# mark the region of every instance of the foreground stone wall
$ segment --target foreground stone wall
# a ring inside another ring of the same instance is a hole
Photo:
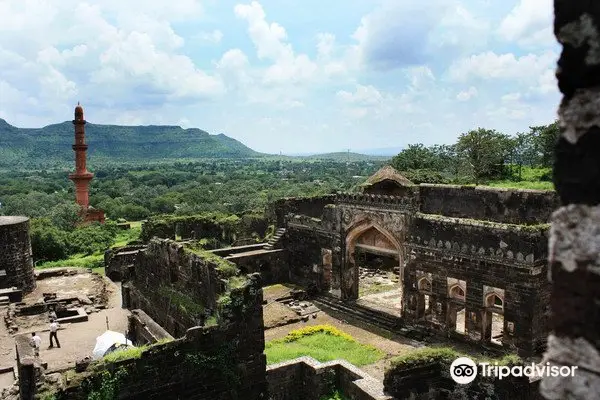
[[[509,377],[502,379],[489,378],[478,375],[473,382],[466,385],[459,385],[452,380],[449,371],[449,363],[436,361],[430,362],[415,363],[405,366],[395,366],[385,371],[384,386],[384,392],[396,399],[412,399],[417,400],[440,399],[456,400],[471,399],[502,400],[506,399],[525,400],[535,400],[542,399],[538,392],[539,381],[530,382],[528,377]]]
[[[559,88],[563,96],[558,112],[561,135],[556,146],[553,180],[562,205],[553,215],[549,249],[550,279],[552,285],[551,303],[552,311],[552,332],[548,339],[548,350],[544,360],[557,365],[574,365],[580,367],[574,377],[544,377],[541,387],[544,397],[548,399],[597,399],[600,395],[600,268],[600,122],[600,67],[599,46],[600,9],[597,2],[578,0],[554,0],[555,15],[554,30],[557,39],[563,46],[556,73]]]
[[[16,287],[26,293],[32,291],[35,287],[34,267],[31,250],[31,245],[29,231],[29,219],[25,217],[0,216],[0,289],[5,288]]]
[[[356,367],[343,360],[337,360],[325,363],[321,363],[309,357],[301,357],[296,359],[268,366],[267,371],[267,379],[269,386],[270,400],[319,400],[326,396],[331,395],[333,391],[337,389],[347,398],[355,400],[391,400],[391,396],[386,396],[383,392],[383,386],[381,382],[376,380]]]
[[[92,394],[103,393],[102,385],[109,387],[116,378],[116,391],[120,400],[148,399],[233,400],[246,399],[250,400],[267,399],[266,358],[264,354],[264,343],[261,284],[259,274],[250,276],[245,285],[230,292],[228,302],[221,304],[217,326],[205,327],[193,327],[187,330],[182,338],[166,343],[157,344],[148,348],[138,357],[88,367],[87,371],[73,378],[67,388],[56,395],[56,399],[87,399]]]
[[[548,223],[551,213],[558,205],[558,197],[554,191],[545,191],[523,190],[483,187],[444,185],[420,184],[420,209],[422,213],[442,215],[451,217],[477,219],[512,224],[531,224]]]
[[[15,340],[17,364],[17,372],[19,380],[19,393],[20,399],[25,400],[33,399],[37,388],[36,386],[41,374],[41,368],[39,359],[35,357],[34,351],[30,344],[30,335],[15,335]]]

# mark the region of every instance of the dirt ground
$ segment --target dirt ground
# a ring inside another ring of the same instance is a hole
[[[124,333],[127,328],[127,320],[128,310],[121,308],[121,293],[119,285],[112,282],[106,278],[88,274],[77,274],[79,275],[51,278],[38,281],[38,286],[35,291],[26,297],[27,303],[34,303],[41,299],[44,292],[57,292],[58,297],[74,297],[81,295],[94,296],[97,289],[98,280],[105,280],[107,287],[108,301],[106,309],[90,314],[87,322],[63,324],[57,334],[62,348],[48,349],[49,343],[48,321],[46,315],[25,319],[19,318],[18,324],[20,328],[18,334],[29,334],[33,331],[37,331],[42,339],[40,354],[40,360],[48,363],[48,368],[52,370],[75,365],[75,361],[91,355],[96,341],[96,337],[102,334],[107,328],[107,317],[110,330]],[[0,322],[0,367],[15,365],[14,337],[8,333],[5,324]],[[0,389],[10,383],[9,374],[1,374],[0,379]],[[3,308],[0,312],[5,313]]]

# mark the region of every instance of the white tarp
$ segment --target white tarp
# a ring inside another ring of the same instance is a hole
[[[107,331],[96,339],[96,345],[93,351],[93,359],[97,360],[103,357],[107,352],[110,349],[120,345],[129,346],[133,347],[132,342],[126,339],[125,335],[121,333],[112,331]]]

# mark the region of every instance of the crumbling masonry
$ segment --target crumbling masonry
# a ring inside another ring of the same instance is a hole
[[[561,201],[561,207],[553,214],[549,245],[549,279],[552,284],[551,305],[552,310],[551,331],[545,360],[558,365],[579,366],[575,377],[544,377],[541,386],[541,393],[548,399],[596,399],[600,397],[600,314],[598,310],[600,303],[600,59],[600,38],[598,32],[600,28],[600,8],[596,2],[577,0],[554,0],[555,12],[554,33],[563,47],[557,70],[558,87],[564,96],[559,109],[561,136],[556,147],[554,173],[555,186]]]
[[[396,328],[426,329],[445,336],[490,347],[516,351],[524,356],[544,351],[548,331],[547,310],[549,303],[549,286],[546,279],[547,265],[547,222],[558,201],[554,192],[452,186],[448,185],[414,185],[390,167],[384,167],[366,182],[362,194],[344,194],[308,199],[284,199],[274,206],[279,226],[287,229],[280,245],[287,250],[290,280],[311,287],[322,294],[321,300],[334,307],[355,307],[372,316],[382,310],[365,311],[357,300],[359,296],[359,254],[369,253],[394,260],[399,282],[396,301],[399,305],[395,315],[382,317]],[[501,325],[492,333],[492,319],[500,315]]]

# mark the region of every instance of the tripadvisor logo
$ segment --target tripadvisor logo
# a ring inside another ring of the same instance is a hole
[[[459,384],[467,384],[472,382],[479,373],[483,377],[491,377],[501,380],[509,376],[518,377],[541,377],[545,376],[558,377],[571,377],[575,376],[575,371],[579,368],[576,366],[563,366],[551,365],[548,361],[544,364],[516,365],[512,366],[500,365],[497,363],[482,362],[477,364],[471,359],[467,357],[460,357],[453,361],[450,367],[450,374],[453,380]]]
[[[472,382],[476,378],[477,374],[477,366],[475,362],[469,358],[465,357],[460,357],[454,360],[450,366],[450,374],[452,378],[456,383],[461,384],[467,384]]]

